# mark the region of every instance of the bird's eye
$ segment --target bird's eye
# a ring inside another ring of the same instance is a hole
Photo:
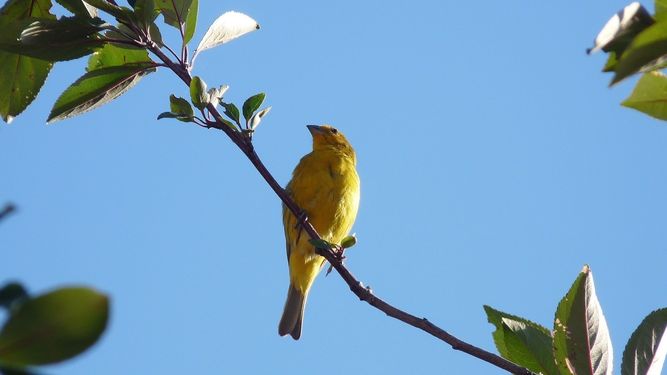
[[[332,128],[331,130],[332,134],[337,134],[338,132],[339,131],[335,128]]]

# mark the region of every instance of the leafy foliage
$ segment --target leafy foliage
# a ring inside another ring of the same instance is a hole
[[[18,35],[16,41],[9,42],[5,39],[0,45],[0,49],[52,62],[71,60],[91,54],[95,49],[102,46],[106,43],[97,33],[102,30],[102,21],[98,19],[75,18],[62,18],[58,20],[34,20],[26,25],[26,22],[7,22],[6,27],[10,35]]]
[[[0,98],[0,115],[5,122],[10,123],[14,117],[18,115],[30,105],[43,85],[54,63],[4,50],[0,47]],[[28,20],[39,19],[52,20],[56,17],[50,13],[51,4],[49,0],[41,0],[29,2],[18,0],[13,0],[7,2],[0,10],[0,27],[3,31],[0,35],[0,41],[10,37],[18,38],[18,30],[10,30],[16,24]]]
[[[146,29],[148,25],[152,23],[158,13],[156,12],[154,0],[137,0],[133,5],[134,13],[138,22]]]
[[[103,0],[55,0],[74,15],[57,19],[49,11],[53,0],[37,0],[33,1],[9,0],[0,10],[0,74],[7,79],[0,80],[0,114],[5,122],[10,122],[32,102],[41,88],[54,62],[73,59],[92,54],[86,73],[62,93],[51,110],[46,122],[53,122],[74,116],[96,108],[120,96],[132,87],[145,75],[154,71],[157,65],[148,56],[149,49],[165,63],[165,58],[158,49],[165,47],[159,27],[155,23],[156,17],[161,13],[166,24],[179,30],[183,44],[179,63],[188,66],[187,44],[195,33],[199,0],[141,0],[129,1],[131,8]],[[200,43],[200,50],[211,48],[229,41],[258,28],[257,22],[242,13],[228,12],[216,20]],[[191,97],[193,104],[202,111],[210,102],[214,107],[220,104],[227,86],[206,90],[206,85],[199,79],[195,79]],[[259,106],[254,106],[246,119],[246,126],[253,115],[252,128],[256,127],[270,108],[255,113]],[[223,103],[226,115],[240,127],[239,110],[232,104]],[[172,112],[161,113],[160,118],[171,117],[188,121],[195,118],[186,113]],[[113,26],[99,18],[101,12],[111,16],[119,23]],[[236,131],[235,125],[215,114],[217,120]]]
[[[614,84],[638,72],[644,67],[656,61],[667,53],[667,22],[657,22],[636,36],[621,56],[614,70],[615,74],[611,84]]]
[[[90,5],[82,0],[56,0],[56,2],[63,6],[66,9],[76,16],[89,18],[93,18],[98,16],[98,12],[96,8]]]
[[[659,71],[667,67],[667,0],[655,0],[655,15],[649,15],[645,8],[637,3],[632,3],[610,19],[596,39],[596,44],[592,51],[600,49],[610,54],[602,71],[614,73],[611,86],[637,73],[644,73],[630,96],[621,105],[638,110],[652,117],[663,120],[667,120],[667,111],[664,104],[667,100],[667,86],[665,82],[665,76]]]
[[[492,335],[497,349],[502,357],[537,373],[564,375],[606,375],[612,373],[613,353],[610,336],[602,309],[596,295],[592,272],[588,266],[584,267],[567,293],[560,302],[555,315],[553,332],[531,321],[484,306],[489,322],[497,328]],[[659,374],[667,352],[667,309],[661,309],[653,312],[642,322],[628,342],[623,356],[622,375]],[[644,371],[650,368],[651,372]]]
[[[164,17],[165,23],[175,28],[183,33],[184,43],[188,43],[194,34],[197,19],[198,7],[198,0],[155,0],[156,5]]]
[[[91,6],[95,8],[113,16],[119,21],[131,23],[133,19],[133,13],[132,9],[125,7],[118,6],[104,0],[82,0]]]

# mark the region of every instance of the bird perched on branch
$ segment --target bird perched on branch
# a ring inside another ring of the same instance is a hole
[[[324,240],[337,244],[348,234],[354,223],[358,210],[360,195],[360,183],[356,168],[356,158],[354,150],[343,134],[331,126],[307,125],[313,139],[313,151],[302,158],[293,173],[292,179],[286,187],[286,191],[307,216],[308,220]],[[283,220],[290,277],[290,284],[282,317],[279,324],[279,334],[283,336],[289,334],[297,341],[301,335],[304,310],[309,291],[316,277],[324,264],[325,259],[315,253],[315,249],[307,233],[303,232],[300,221],[290,210],[283,206]]]

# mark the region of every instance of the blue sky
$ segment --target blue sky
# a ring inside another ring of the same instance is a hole
[[[634,78],[609,90],[610,76],[600,73],[605,56],[584,54],[607,19],[627,3],[620,1],[555,2],[347,1],[330,2],[202,1],[195,45],[216,17],[229,9],[255,17],[263,29],[198,56],[195,72],[211,85],[230,84],[226,98],[237,102],[264,90],[271,109],[254,138],[258,152],[277,179],[285,185],[295,164],[311,147],[305,124],[330,122],[346,134],[357,150],[362,187],[361,207],[355,227],[359,242],[346,259],[350,270],[381,297],[418,316],[424,316],[460,338],[495,352],[483,303],[551,327],[555,308],[584,264],[590,264],[611,333],[617,370],[625,342],[641,319],[652,310],[666,306],[667,125],[618,105],[631,91]],[[297,342],[276,335],[288,283],[279,201],[222,133],[155,117],[167,108],[169,93],[186,96],[186,88],[165,69],[147,77],[129,93],[99,110],[46,127],[45,118],[58,95],[82,73],[86,60],[57,64],[34,104],[10,125],[0,125],[0,201],[13,201],[20,210],[0,226],[0,281],[18,279],[36,294],[60,285],[88,284],[110,294],[114,306],[109,329],[99,344],[80,358],[45,369],[52,374],[119,374],[236,373],[495,374],[501,371],[464,354],[359,302],[336,274],[317,279],[309,300],[302,339]]]

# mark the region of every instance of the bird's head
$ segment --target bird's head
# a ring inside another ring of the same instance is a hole
[[[353,150],[349,142],[341,132],[335,128],[329,125],[309,125],[307,126],[313,138],[313,150],[327,149],[332,148],[353,152]]]

